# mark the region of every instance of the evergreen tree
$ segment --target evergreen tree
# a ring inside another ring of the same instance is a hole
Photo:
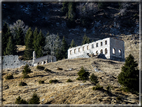
[[[81,80],[88,80],[89,78],[89,72],[88,72],[83,68],[85,67],[81,67],[80,71],[78,73],[76,73],[80,76],[76,79]]]
[[[32,97],[29,101],[29,104],[39,104],[40,103],[40,99],[35,92]]]
[[[27,60],[31,60],[32,58],[33,53],[32,55],[33,52],[33,49],[26,49],[24,52],[24,59]]]
[[[30,42],[33,43],[33,33],[31,27],[27,30],[25,37],[25,45],[27,45],[26,41],[27,42],[28,41],[29,43],[29,37],[30,39],[31,37]]]
[[[127,91],[137,91],[138,93],[139,89],[139,70],[137,68],[138,65],[136,61],[134,61],[134,57],[130,54],[126,59],[124,66],[122,67],[122,71],[118,76],[118,82],[122,85],[124,86]]]
[[[63,8],[62,6],[61,10],[64,16],[68,11],[68,2],[63,2]]]
[[[4,23],[2,30],[2,55],[6,55],[3,53],[5,53],[7,45],[9,39],[7,39],[11,36],[12,37],[13,36],[10,31],[9,27],[7,23]],[[13,43],[13,45],[14,45],[14,44]]]
[[[45,44],[45,37],[43,35],[41,29],[37,37],[38,42],[39,40],[39,45],[43,47]]]
[[[30,27],[26,33],[25,40],[26,49],[24,53],[24,58],[30,60],[28,59],[32,59],[33,47],[34,47],[33,44],[33,33],[31,28]]]
[[[63,37],[62,44],[62,52],[63,58],[67,58],[67,55],[68,45],[65,39],[65,37]]]
[[[41,45],[37,51],[37,57],[36,55],[37,58],[43,56],[42,48]]]
[[[33,49],[33,36],[32,32],[30,32],[28,37],[26,39],[26,43],[25,46],[26,44],[26,49]]]
[[[76,22],[75,24],[76,14],[76,12],[75,3],[70,2],[69,4],[68,2],[68,8],[67,19],[68,17],[67,25],[70,29],[71,28],[75,27]]]
[[[88,43],[90,43],[90,39],[86,36],[86,33],[83,38],[82,45]]]
[[[18,28],[18,30],[16,30],[16,34],[15,39],[16,45],[24,45],[24,40],[23,42],[24,38],[24,34],[22,28]]]
[[[42,48],[45,44],[45,37],[43,35],[41,29],[38,35],[37,34],[37,39],[35,43],[34,44],[34,49],[36,53],[37,57],[39,57],[43,56],[42,52]],[[39,50],[40,48],[40,52]]]
[[[34,36],[33,41],[34,51],[36,49],[36,45],[37,41],[38,31],[37,27],[36,27],[33,33],[33,38]]]
[[[71,48],[76,46],[74,40],[72,39],[70,46]]]
[[[92,84],[97,84],[99,82],[97,78],[97,75],[96,77],[93,73],[90,77],[90,80]]]
[[[29,103],[25,100],[21,99],[20,95],[18,98],[16,98],[15,104],[27,104]]]
[[[15,46],[13,42],[13,37],[11,35],[8,40],[8,41],[5,53],[3,54],[8,55],[12,55],[16,54],[16,50]]]

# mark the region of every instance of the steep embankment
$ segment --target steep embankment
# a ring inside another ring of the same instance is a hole
[[[4,104],[9,104],[14,103],[16,98],[20,95],[22,99],[24,99],[29,100],[34,92],[36,92],[40,98],[40,103],[43,104],[47,103],[50,104],[115,104],[119,103],[128,104],[138,104],[138,96],[134,94],[128,93],[126,93],[120,90],[120,86],[117,79],[117,75],[121,72],[121,66],[125,63],[123,62],[115,61],[102,59],[94,58],[79,58],[81,59],[77,59],[67,60],[67,59],[47,64],[43,66],[53,71],[51,72],[46,72],[43,70],[37,70],[36,67],[30,67],[33,72],[29,74],[30,78],[26,79],[22,79],[22,68],[10,70],[11,71],[4,70],[3,74],[3,78],[6,76],[6,73],[10,72],[14,75],[14,79],[10,80],[7,80],[3,79],[3,93]],[[100,85],[103,86],[103,90],[92,90],[93,84],[92,84],[88,81],[80,81],[75,79],[78,77],[77,73],[80,69],[82,65],[90,74],[94,73],[98,78]],[[59,80],[59,83],[54,84],[54,83],[50,84],[48,80],[55,79]],[[27,83],[27,86],[18,86],[18,85],[21,80]],[[106,92],[106,88],[109,84],[112,88],[111,89],[111,94]],[[38,81],[40,80],[44,80],[46,82],[43,84],[39,84]],[[69,82],[65,82],[70,78],[74,82],[67,83]],[[59,70],[55,69],[58,67],[63,68],[63,70]]]

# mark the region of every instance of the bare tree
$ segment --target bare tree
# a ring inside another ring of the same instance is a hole
[[[48,36],[47,35],[45,42],[44,50],[47,51],[45,50],[50,50],[51,51],[51,55],[55,55],[55,51],[58,49],[59,50],[61,50],[62,44],[62,42],[58,35],[52,34]]]
[[[22,28],[24,35],[25,35],[29,27],[25,25],[23,21],[19,19],[20,20],[18,20],[14,23],[12,24],[14,25],[10,25],[10,29],[12,34],[13,34],[13,35],[15,39],[16,31],[20,28]]]
[[[79,3],[79,5],[77,7],[77,11],[79,14],[79,16],[84,16],[88,14],[95,14],[98,10],[97,4],[95,3]]]

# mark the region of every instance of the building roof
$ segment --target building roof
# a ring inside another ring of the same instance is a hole
[[[44,61],[48,59],[53,57],[54,58],[56,57],[51,55],[47,55],[36,59],[35,59],[34,63],[41,62],[39,61]]]

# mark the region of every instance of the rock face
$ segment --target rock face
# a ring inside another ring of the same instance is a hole
[[[75,47],[68,49],[68,59],[79,58],[88,58],[89,54],[92,54],[97,55],[101,54],[100,57],[101,55],[102,57],[102,53],[104,57],[102,58],[115,60],[124,61],[125,54],[124,45],[124,41],[112,38],[106,38],[101,40],[100,40],[87,44],[83,44],[85,45]]]

